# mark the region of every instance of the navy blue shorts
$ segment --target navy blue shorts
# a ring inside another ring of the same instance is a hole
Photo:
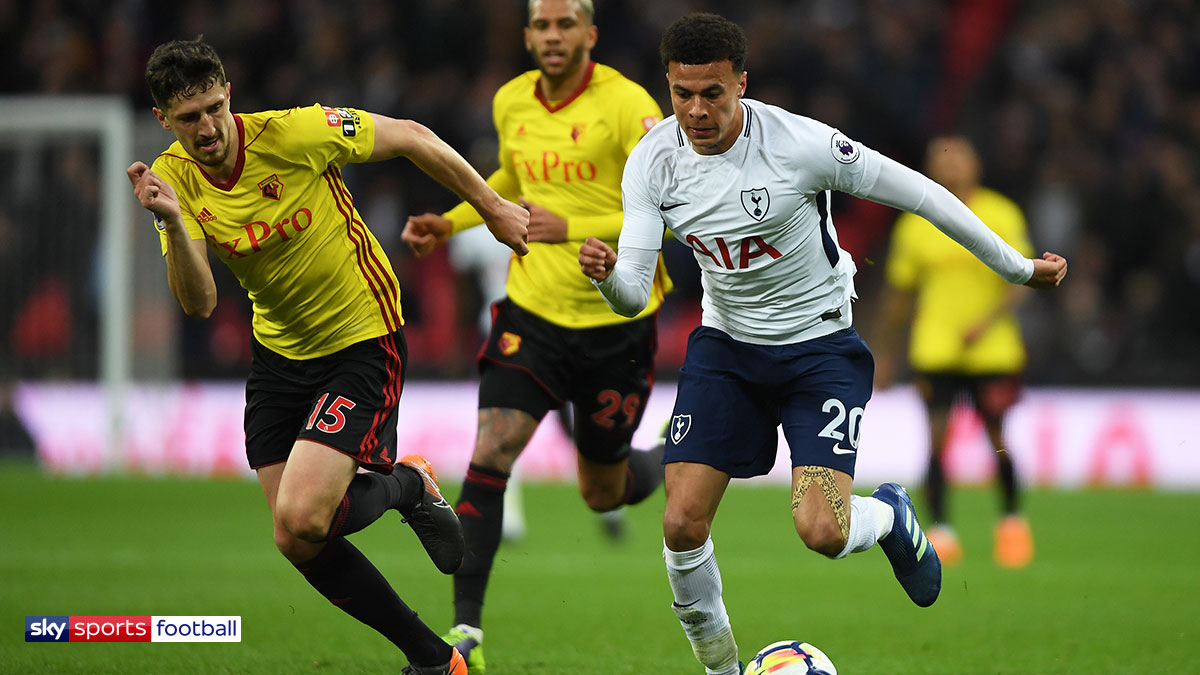
[[[690,334],[665,450],[664,463],[687,462],[707,464],[740,479],[769,473],[776,459],[779,424],[791,450],[792,466],[820,465],[853,475],[864,409],[871,396],[874,364],[870,350],[852,327],[823,337],[788,345],[756,345],[738,341],[718,329],[700,326]]]

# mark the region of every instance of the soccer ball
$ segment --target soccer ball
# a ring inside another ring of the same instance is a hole
[[[831,660],[819,649],[808,643],[796,641],[780,641],[769,645],[760,650],[747,665],[743,675],[837,675],[837,671]]]

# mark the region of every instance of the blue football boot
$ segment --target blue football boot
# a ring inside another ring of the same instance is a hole
[[[918,523],[911,499],[904,488],[896,483],[888,482],[879,486],[871,496],[891,506],[895,515],[892,530],[879,541],[893,568],[896,577],[912,601],[919,606],[928,607],[936,601],[940,592],[942,576],[940,559]]]

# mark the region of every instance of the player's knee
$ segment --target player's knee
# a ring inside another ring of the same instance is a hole
[[[477,441],[472,457],[472,463],[490,469],[507,473],[511,473],[516,460],[524,448],[524,443],[519,439],[500,437],[486,437],[481,436]]]
[[[625,485],[623,480],[619,485],[614,485],[599,483],[580,484],[580,492],[583,499],[588,508],[595,512],[600,513],[611,511],[621,506],[625,491]]]
[[[694,550],[704,545],[709,535],[709,525],[702,519],[694,518],[681,511],[668,508],[664,513],[663,526],[664,538],[668,548],[674,551],[685,551]]]
[[[327,516],[303,505],[289,505],[285,504],[277,506],[277,516],[281,526],[290,536],[305,542],[321,542],[327,537],[332,516]],[[279,536],[277,532],[276,539],[278,546]]]
[[[830,557],[838,555],[846,547],[846,538],[838,524],[831,519],[808,519],[802,520],[796,519],[795,524],[796,531],[802,540],[809,549]]]

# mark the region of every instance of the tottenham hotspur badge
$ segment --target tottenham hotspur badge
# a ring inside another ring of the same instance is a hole
[[[677,445],[687,434],[691,426],[692,416],[689,414],[682,414],[673,416],[669,432],[672,443]]]
[[[770,201],[769,195],[765,187],[754,189],[741,191],[741,202],[746,212],[757,221],[762,221],[766,215],[769,207]]]

